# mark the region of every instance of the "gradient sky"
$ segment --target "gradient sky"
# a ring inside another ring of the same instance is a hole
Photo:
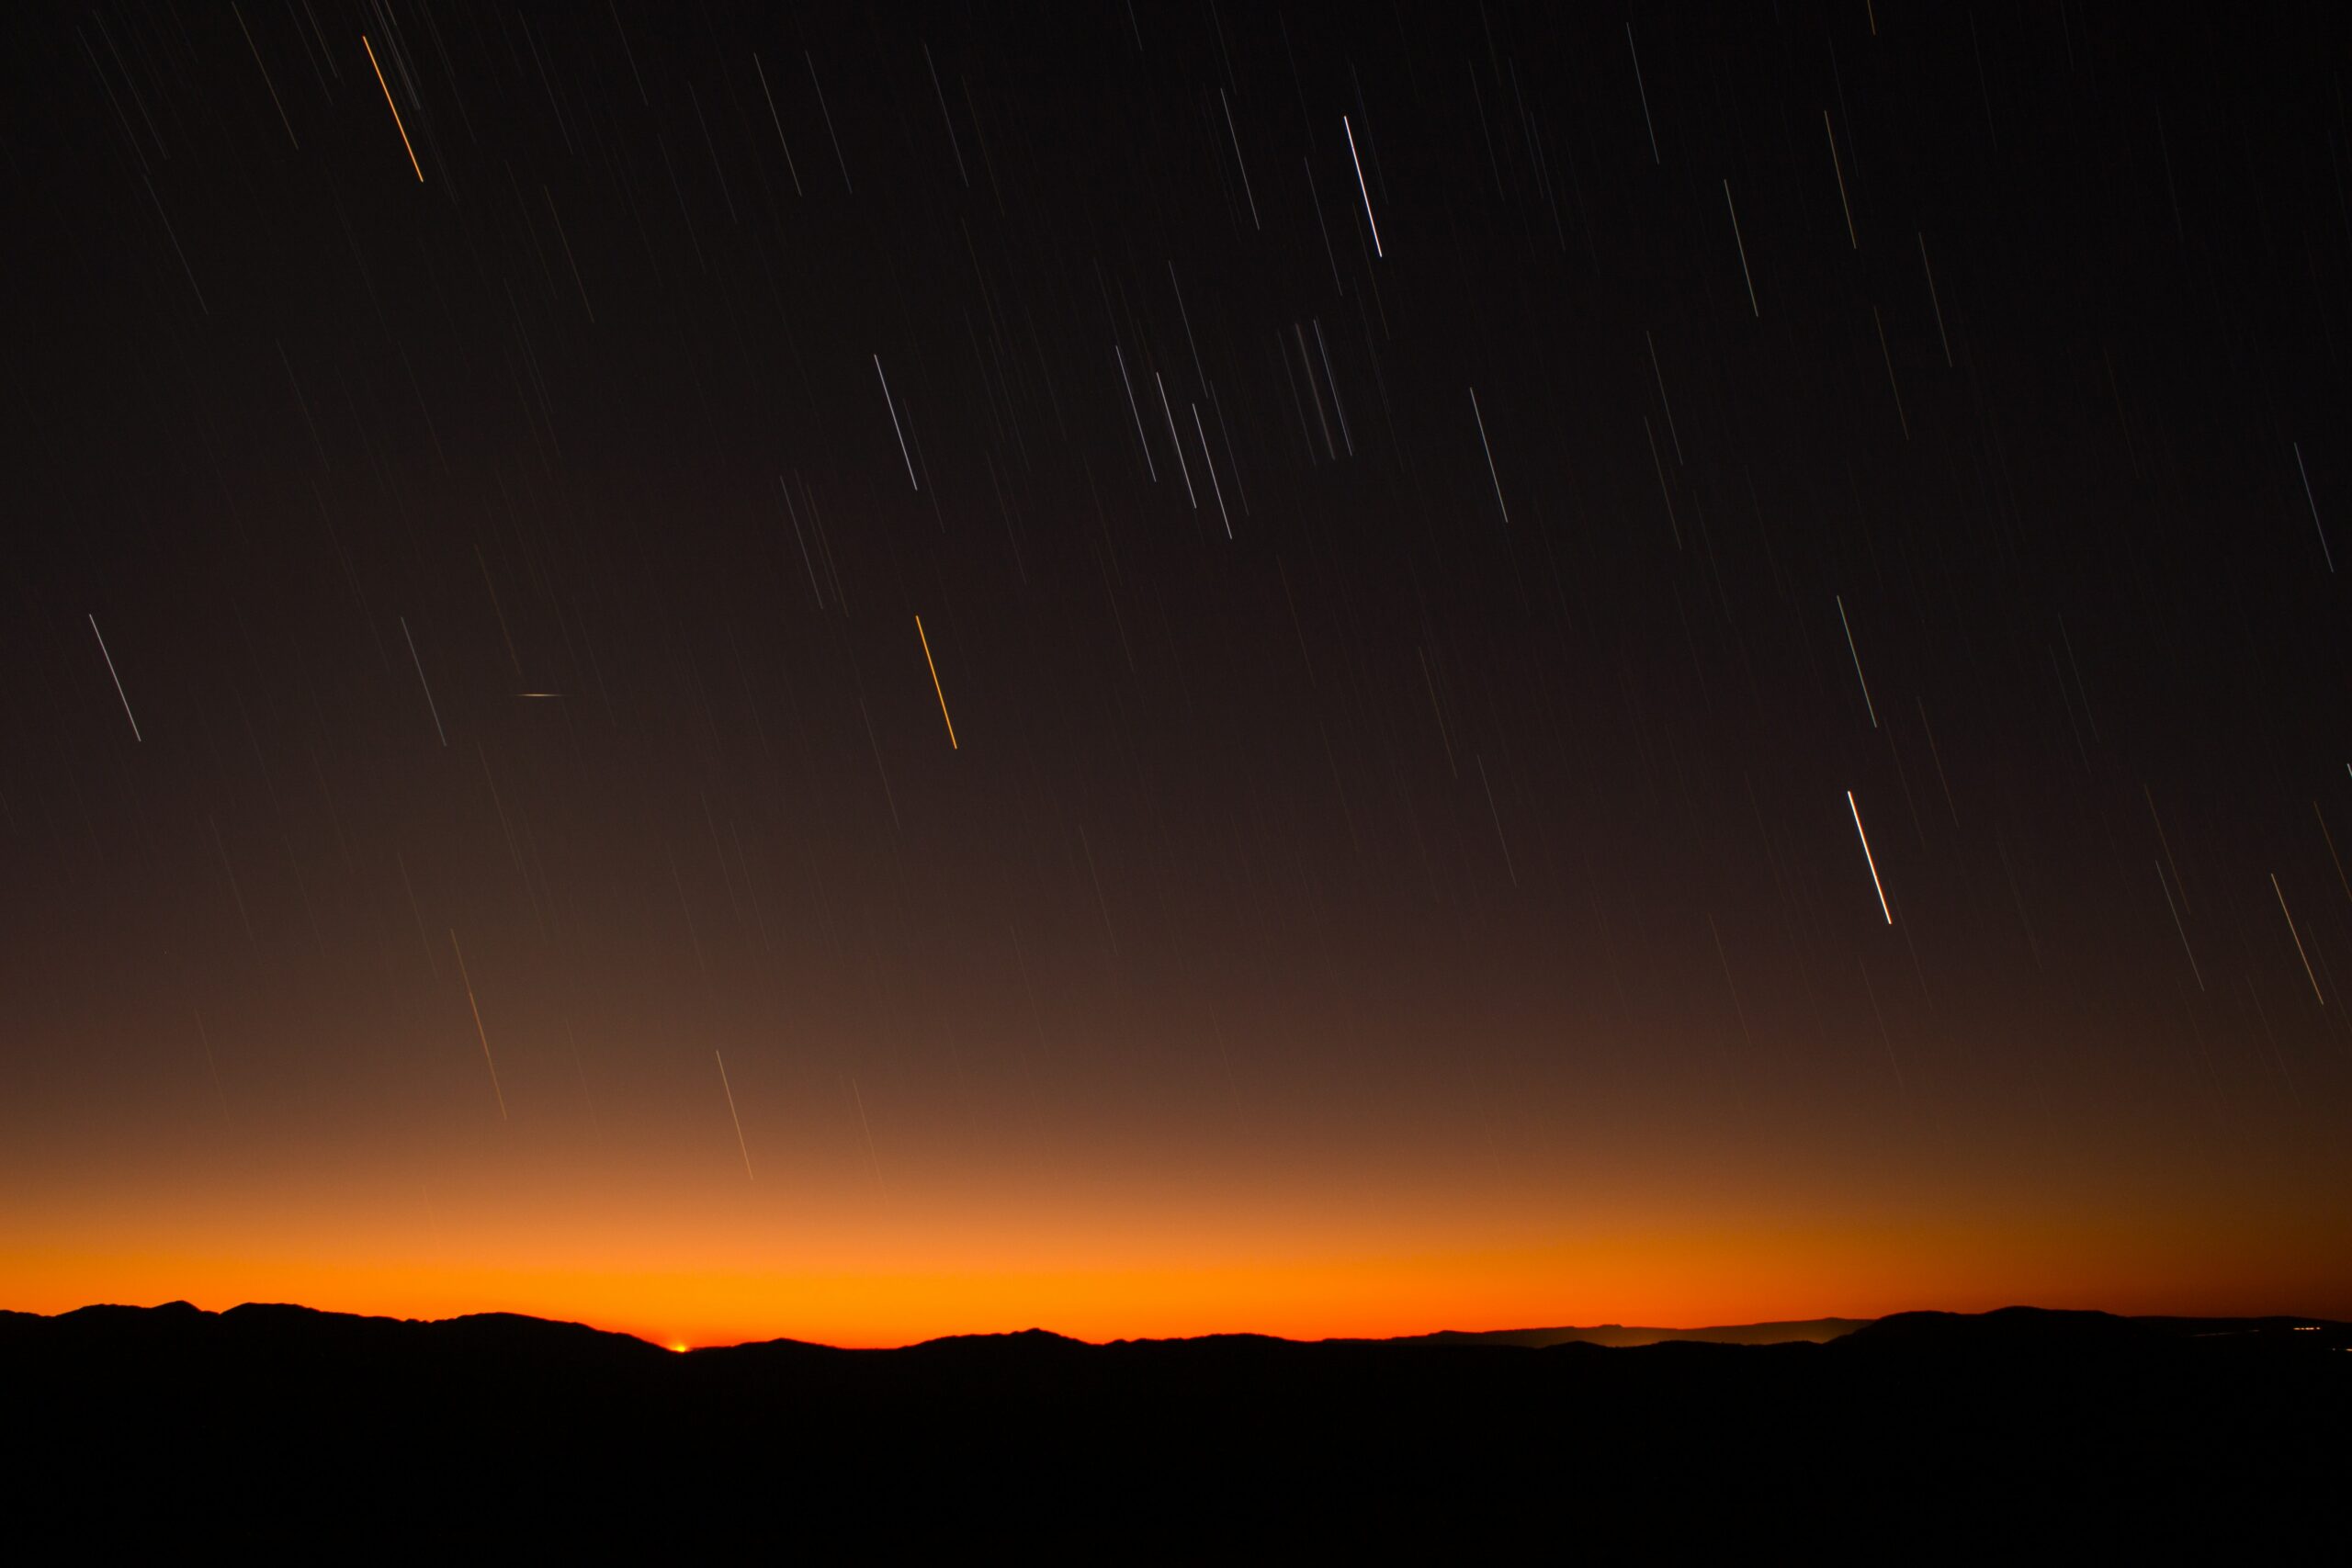
[[[2223,31],[2073,7],[1758,7],[1744,21],[1551,6],[524,7],[383,4],[9,14],[9,51],[33,73],[5,115],[14,537],[0,649],[0,1307],[269,1300],[406,1316],[517,1310],[695,1343],[782,1336],[865,1345],[1041,1325],[1091,1338],[1243,1329],[1308,1337],[1614,1321],[1681,1325],[2009,1304],[2352,1316],[2352,882],[2346,354],[2352,342],[2345,16],[2318,6]]]

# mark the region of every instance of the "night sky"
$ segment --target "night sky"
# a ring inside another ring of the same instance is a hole
[[[2175,14],[2106,4],[1681,8],[1448,4],[761,6],[181,1],[6,12],[7,526],[0,690],[0,1306],[265,1300],[408,1316],[513,1309],[693,1343],[783,1336],[866,1345],[1038,1324],[1090,1338],[1245,1329],[1311,1337],[1605,1321],[1677,1325],[2035,1304],[2352,1316],[2351,409],[2352,18],[2332,6]]]

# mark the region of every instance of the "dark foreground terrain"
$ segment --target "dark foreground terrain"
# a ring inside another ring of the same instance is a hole
[[[1243,1337],[1091,1346],[1037,1332],[857,1352],[785,1341],[681,1354],[577,1325],[492,1314],[424,1325],[254,1304],[214,1314],[178,1305],[0,1316],[0,1397],[16,1458],[0,1475],[9,1521],[77,1559],[161,1536],[336,1560],[437,1540],[456,1549],[696,1556],[726,1537],[876,1555],[962,1545],[983,1556],[1226,1557],[1521,1552],[1651,1556],[1699,1545],[1900,1560],[1951,1555],[2108,1560],[2145,1551],[2247,1561],[2343,1561],[2352,1486],[2352,1326],[2310,1319],[2132,1319],[2018,1309],[1978,1316],[1905,1314],[1815,1343],[1528,1344],[1510,1335],[1306,1344]]]

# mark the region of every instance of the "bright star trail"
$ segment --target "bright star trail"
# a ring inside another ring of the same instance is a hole
[[[381,65],[377,60],[372,44],[363,34],[362,41],[388,107],[390,111],[418,183],[424,183],[424,177],[405,126],[390,90],[383,76]]]
[[[1893,925],[1893,919],[1874,857],[1870,848],[1868,838],[1852,792],[1849,789],[1847,796],[1858,835],[1864,852],[1876,895],[1887,925]]]

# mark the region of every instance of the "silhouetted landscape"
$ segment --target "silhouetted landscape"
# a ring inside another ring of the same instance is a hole
[[[1464,1540],[1537,1529],[1574,1541],[1842,1538],[1920,1548],[1963,1538],[2094,1554],[2143,1531],[2238,1545],[2345,1528],[2332,1504],[2352,1450],[2352,1325],[2311,1318],[2137,1318],[2027,1308],[1674,1331],[1614,1326],[1305,1343],[1244,1334],[1091,1345],[1037,1329],[862,1351],[784,1339],[680,1352],[579,1325],[492,1314],[425,1324],[252,1303],[215,1314],[178,1303],[153,1308],[95,1306],[52,1317],[0,1313],[0,1366],[18,1436],[33,1438],[25,1496],[70,1514],[92,1540],[158,1529],[257,1540],[323,1530],[468,1540],[646,1529],[675,1540],[741,1532],[884,1547],[929,1540],[1097,1542],[1105,1556],[1376,1545],[1401,1529]]]

